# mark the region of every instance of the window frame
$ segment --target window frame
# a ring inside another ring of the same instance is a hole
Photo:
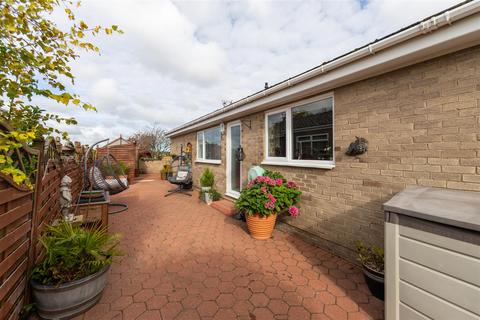
[[[335,152],[333,152],[333,160],[304,160],[292,159],[293,145],[292,128],[292,108],[298,107],[310,103],[330,98],[332,99],[332,147],[335,151],[335,115],[334,110],[335,106],[334,93],[332,92],[327,93],[310,98],[294,102],[272,110],[265,112],[264,125],[265,123],[264,134],[264,159],[261,163],[266,165],[287,166],[329,169],[333,169],[335,166]],[[286,157],[269,157],[268,148],[269,139],[268,130],[268,116],[275,114],[281,113],[285,111],[286,117]]]
[[[196,139],[196,157],[195,162],[214,164],[221,164],[222,150],[222,136],[221,127],[219,126],[213,126],[215,127],[211,127],[198,131],[197,130]],[[220,136],[220,159],[206,159],[206,150],[205,135],[205,130],[216,129],[214,128],[218,128]],[[202,158],[199,158],[199,154],[200,146],[198,142],[199,138],[199,135],[202,135]]]

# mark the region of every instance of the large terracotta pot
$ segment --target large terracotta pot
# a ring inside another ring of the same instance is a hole
[[[277,214],[273,214],[267,217],[256,214],[254,215],[246,215],[246,220],[248,229],[251,235],[254,239],[261,240],[265,240],[271,238],[275,224],[277,216]]]

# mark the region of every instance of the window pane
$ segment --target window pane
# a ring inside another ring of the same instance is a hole
[[[208,129],[204,131],[205,147],[205,159],[212,160],[220,160],[221,158],[221,135],[219,126],[214,128]]]
[[[203,132],[199,132],[198,134],[197,132],[197,159],[203,159]]]
[[[332,110],[333,102],[333,98],[330,98],[293,108],[292,109],[292,126],[293,152],[292,159],[315,160],[333,160],[333,114]]]
[[[281,113],[269,115],[268,118],[268,157],[286,157],[286,112],[281,112]]]

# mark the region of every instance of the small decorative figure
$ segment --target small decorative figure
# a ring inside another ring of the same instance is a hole
[[[74,214],[70,212],[70,210],[72,206],[72,200],[71,187],[72,179],[67,175],[66,175],[62,178],[60,186],[60,202],[61,212],[65,220],[69,221],[73,221],[74,219]]]
[[[351,143],[348,148],[346,152],[347,155],[352,156],[360,155],[368,151],[368,141],[364,138],[358,137],[357,135],[356,140],[356,141]]]

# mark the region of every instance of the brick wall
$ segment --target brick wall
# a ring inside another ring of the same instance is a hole
[[[192,170],[194,186],[196,187],[200,187],[199,179],[201,175],[206,168],[210,168],[213,172],[215,177],[215,187],[221,194],[225,193],[226,189],[226,171],[225,166],[226,162],[225,149],[225,135],[222,135],[221,145],[221,164],[208,164],[199,162],[195,162],[196,156],[196,132],[177,137],[171,138],[171,150],[172,154],[180,155],[180,147],[183,143],[184,149],[187,143],[191,143],[193,147],[192,154],[193,163]]]
[[[480,46],[478,46],[343,87],[334,90],[335,108],[335,152],[336,166],[331,170],[272,166],[268,169],[282,172],[285,176],[298,182],[304,192],[301,207],[301,216],[296,219],[286,218],[284,228],[304,235],[346,257],[353,258],[354,241],[360,240],[381,245],[383,241],[383,217],[382,204],[408,185],[420,185],[465,190],[480,191]],[[245,158],[242,169],[245,177],[249,166],[260,163],[263,157],[264,112],[243,118],[252,122],[252,129],[243,126],[242,136]],[[345,156],[345,151],[349,144],[355,140],[355,136],[361,136],[369,141],[369,153],[356,157]],[[214,167],[215,174],[225,177],[225,160],[222,154],[222,165]],[[172,139],[174,145],[184,137]],[[202,166],[196,166],[195,173],[199,171]],[[190,142],[195,146],[195,140],[190,138]]]

